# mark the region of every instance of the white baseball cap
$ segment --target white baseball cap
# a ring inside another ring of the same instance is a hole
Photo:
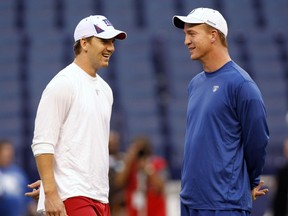
[[[227,37],[228,33],[228,28],[226,20],[224,18],[219,11],[213,9],[207,8],[197,8],[193,10],[186,16],[173,16],[172,23],[177,27],[183,29],[185,23],[193,24],[197,24],[204,23],[209,25],[215,28],[220,31]]]
[[[104,39],[109,39],[114,38],[122,40],[126,38],[127,34],[123,31],[118,30],[114,28],[112,24],[105,16],[99,15],[92,15],[90,16],[85,18],[80,21],[76,27],[74,33],[74,40],[77,41],[77,40],[93,36]]]

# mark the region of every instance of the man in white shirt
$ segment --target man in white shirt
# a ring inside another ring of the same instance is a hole
[[[102,215],[109,216],[110,212],[108,201],[109,184],[108,180],[109,160],[108,144],[113,96],[111,88],[96,72],[103,67],[107,67],[111,56],[115,50],[114,43],[115,39],[123,40],[127,36],[125,32],[116,30],[106,17],[99,15],[87,17],[81,20],[75,29],[74,36],[75,41],[74,48],[75,61],[62,70],[49,82],[42,95],[37,111],[32,149],[44,190],[45,198],[45,210],[47,216],[77,216],[81,215],[90,216]]]

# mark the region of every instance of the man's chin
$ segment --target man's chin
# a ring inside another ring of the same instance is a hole
[[[196,56],[191,54],[190,56],[191,60],[197,60],[200,59]]]
[[[103,63],[102,67],[108,67],[109,66],[109,62],[104,62],[106,63]]]
[[[194,57],[196,56],[190,55],[190,59],[192,60],[196,60],[198,59]]]

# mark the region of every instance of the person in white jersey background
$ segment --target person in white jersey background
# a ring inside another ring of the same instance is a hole
[[[102,215],[109,216],[110,212],[108,201],[109,184],[108,180],[109,160],[108,146],[110,126],[110,121],[113,99],[112,91],[108,84],[100,77],[97,71],[102,68],[108,66],[110,57],[115,50],[114,43],[115,39],[124,40],[127,36],[125,32],[115,29],[109,20],[100,14],[83,18],[76,27],[74,34],[74,53],[75,57],[73,62],[58,73],[47,85],[42,95],[38,108],[36,117],[33,141],[31,146],[35,157],[38,170],[43,185],[45,196],[45,208],[47,216],[77,216],[81,215],[90,216]]]

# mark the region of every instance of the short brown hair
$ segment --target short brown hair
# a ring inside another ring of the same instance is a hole
[[[227,39],[223,33],[217,29],[207,24],[206,25],[207,29],[210,30],[216,30],[218,33],[220,40],[221,44],[227,48],[228,47],[228,43]]]
[[[218,30],[217,30],[219,34],[221,43],[223,43],[221,44],[227,48],[228,47],[228,43],[227,39],[223,33]]]
[[[82,49],[80,41],[82,39],[78,40],[74,43],[73,47],[74,53],[74,57],[75,57],[80,54]],[[92,37],[83,38],[86,39],[88,43],[91,41],[94,36],[90,36]]]

